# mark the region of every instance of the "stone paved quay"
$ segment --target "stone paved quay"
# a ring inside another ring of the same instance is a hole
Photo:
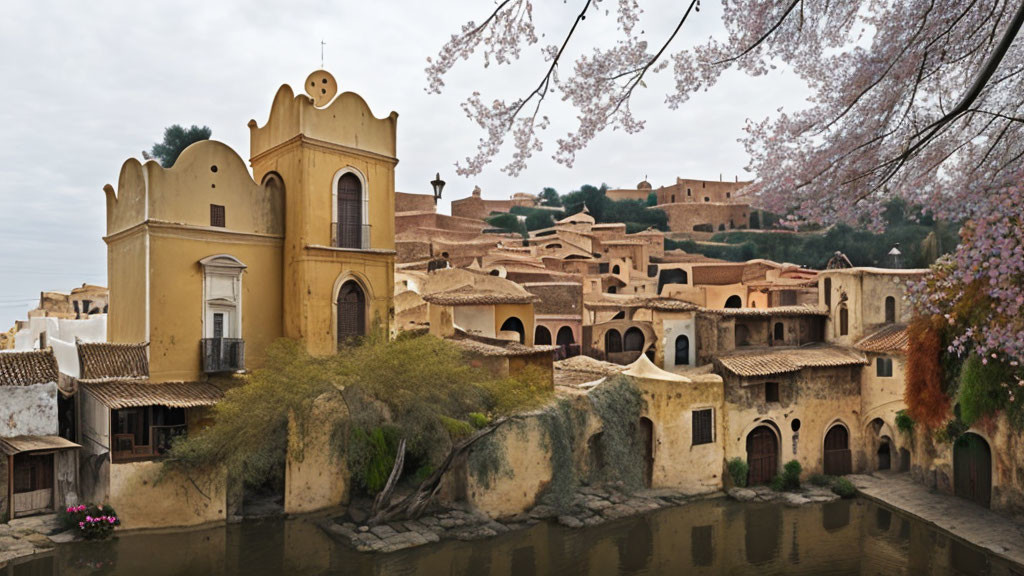
[[[968,543],[988,551],[994,555],[1024,566],[1024,526],[969,501],[953,496],[930,491],[927,487],[912,480],[908,473],[896,474],[852,475],[847,477],[864,497],[885,504],[941,529]]]
[[[44,552],[52,549],[56,543],[68,542],[76,539],[72,531],[63,532],[56,514],[50,514],[17,519],[13,520],[6,524],[0,524],[0,568],[6,566],[11,560]]]

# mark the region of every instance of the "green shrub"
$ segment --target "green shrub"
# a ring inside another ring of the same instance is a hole
[[[908,414],[906,410],[901,410],[896,413],[895,419],[895,423],[899,431],[908,434],[912,433],[914,429],[915,423],[912,417]]]
[[[856,490],[853,484],[847,479],[843,477],[834,478],[831,489],[833,492],[843,498],[853,498],[856,494]]]
[[[481,429],[489,425],[492,420],[485,414],[477,412],[472,412],[467,415],[469,424],[476,429]]]
[[[784,465],[784,471],[782,475],[785,490],[794,490],[800,488],[800,478],[802,471],[802,467],[799,462],[795,460],[791,460]]]
[[[808,477],[808,482],[814,486],[823,487],[829,486],[833,483],[835,479],[833,476],[821,474],[814,474]]]
[[[781,492],[786,490],[785,480],[783,476],[780,474],[774,477],[769,484],[771,489],[777,492]]]
[[[747,462],[741,458],[737,457],[727,461],[727,467],[729,475],[730,476],[735,487],[746,487],[749,469]]]
[[[355,483],[371,495],[375,495],[383,489],[393,468],[397,451],[397,431],[392,427],[376,427],[368,431],[361,428],[354,428],[351,433],[349,448],[349,465]]]

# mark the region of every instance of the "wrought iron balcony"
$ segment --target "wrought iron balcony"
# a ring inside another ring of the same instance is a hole
[[[234,372],[244,370],[245,348],[244,339],[220,338],[203,338],[201,342],[202,367],[204,373]]]
[[[342,223],[332,222],[332,246],[335,247],[355,249],[371,249],[370,239],[371,225],[367,224],[353,226]]]

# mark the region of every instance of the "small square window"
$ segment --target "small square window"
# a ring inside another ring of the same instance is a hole
[[[892,377],[892,358],[882,358],[880,357],[876,359],[876,377]]]
[[[714,441],[713,434],[713,409],[704,409],[702,410],[696,410],[692,412],[692,445],[698,445],[711,443]]]
[[[765,402],[769,403],[774,402],[776,403],[780,401],[779,398],[779,384],[775,382],[766,382],[765,385]]]
[[[210,225],[214,227],[226,227],[226,220],[225,207],[221,205],[210,204]]]

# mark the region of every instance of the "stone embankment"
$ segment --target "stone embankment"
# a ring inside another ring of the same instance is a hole
[[[728,491],[728,497],[741,502],[779,502],[787,506],[796,507],[807,504],[831,502],[841,498],[826,487],[809,485],[796,491],[777,492],[766,486],[756,486],[748,488],[733,488]]]
[[[696,499],[721,496],[718,492],[702,497],[687,496],[674,491],[648,490],[630,493],[614,488],[584,487],[571,497],[571,502],[566,506],[556,506],[550,501],[544,502],[525,513],[497,520],[467,510],[451,509],[424,516],[414,521],[399,521],[373,526],[364,524],[366,518],[365,507],[357,503],[350,507],[348,515],[323,522],[321,526],[329,533],[363,552],[390,552],[448,539],[469,541],[492,537],[509,531],[523,529],[544,521],[555,521],[572,529],[599,525],[608,522],[690,502]]]
[[[73,531],[63,532],[63,528],[55,514],[50,514],[12,520],[6,524],[0,524],[0,567],[6,566],[12,560],[49,551],[58,543],[70,542],[76,538]]]

